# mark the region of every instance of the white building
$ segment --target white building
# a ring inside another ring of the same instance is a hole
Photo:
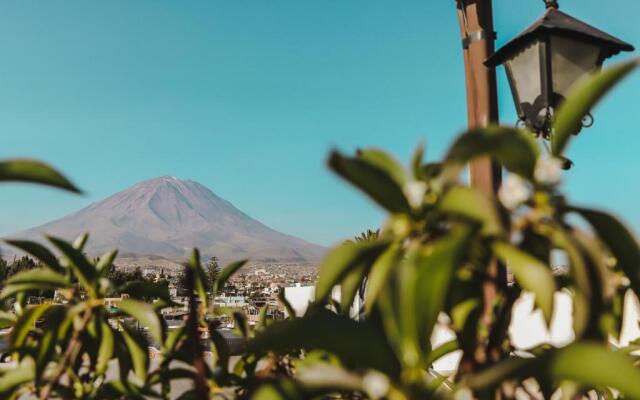
[[[512,343],[517,350],[525,351],[541,344],[550,344],[557,347],[568,345],[574,338],[571,295],[564,291],[560,291],[555,294],[555,307],[550,326],[547,326],[540,310],[534,310],[535,295],[526,292],[515,302],[509,333]],[[611,341],[614,346],[625,346],[634,340],[640,338],[640,303],[635,295],[630,290],[625,297],[623,325],[619,342]],[[285,288],[285,298],[295,311],[296,316],[302,316],[307,310],[309,303],[313,301],[315,293],[315,286],[298,286]],[[433,349],[455,338],[454,334],[448,327],[448,322],[446,316],[442,315],[434,330],[431,340]],[[439,359],[434,363],[434,368],[437,372],[446,374],[456,370],[461,357],[461,351],[457,351]],[[356,318],[362,304],[357,296],[350,313],[351,317]],[[340,287],[334,287],[332,297],[336,302],[340,300]]]
[[[294,310],[297,316],[302,316],[306,311],[310,302],[314,301],[315,293],[315,286],[301,286],[300,284],[296,284],[296,286],[290,287],[285,287],[284,292],[284,296]],[[350,314],[352,318],[357,319],[362,305],[359,296],[356,297],[351,307]],[[339,285],[333,288],[331,296],[333,300],[340,302],[341,295]],[[289,316],[285,309],[285,317]]]

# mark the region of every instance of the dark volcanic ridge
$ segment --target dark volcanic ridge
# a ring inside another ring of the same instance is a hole
[[[147,258],[160,257],[178,262],[187,258],[194,247],[199,248],[203,258],[215,255],[223,262],[246,258],[254,262],[272,262],[311,264],[318,263],[327,249],[297,238],[274,230],[247,215],[197,182],[165,176],[142,182],[65,217],[10,236],[14,238],[42,241],[44,233],[71,240],[84,232],[90,232],[90,239],[85,250],[92,255],[98,255],[115,248],[130,259],[138,255]],[[3,255],[10,254],[11,250],[4,247]]]

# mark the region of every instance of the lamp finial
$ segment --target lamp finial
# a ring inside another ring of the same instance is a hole
[[[558,9],[559,7],[558,1],[556,0],[544,0],[546,5],[547,10],[548,9],[552,8],[554,9]]]

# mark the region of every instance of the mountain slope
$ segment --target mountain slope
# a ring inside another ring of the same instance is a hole
[[[325,249],[298,238],[275,231],[247,215],[197,182],[164,176],[139,183],[102,201],[55,221],[12,235],[17,238],[41,239],[43,233],[70,239],[84,232],[91,232],[87,250],[91,254],[98,254],[117,247],[121,253],[161,256],[177,261],[186,258],[193,247],[198,247],[204,256],[215,255],[224,261],[246,258],[250,258],[254,261],[265,261],[315,263],[322,257]]]

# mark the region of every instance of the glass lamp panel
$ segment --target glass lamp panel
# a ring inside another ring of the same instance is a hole
[[[506,62],[506,66],[511,76],[511,85],[517,99],[517,106],[519,114],[524,114],[528,120],[533,120],[536,118],[542,103],[541,65],[540,60],[540,42],[536,41],[522,50]]]
[[[566,97],[569,90],[579,79],[598,68],[598,62],[600,58],[600,49],[598,46],[581,41],[560,36],[551,36],[551,43],[552,73],[553,89],[556,94]]]

